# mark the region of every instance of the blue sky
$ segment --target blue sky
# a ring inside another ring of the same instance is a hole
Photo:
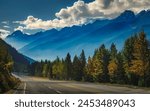
[[[17,24],[14,24],[13,21],[25,20],[27,17],[27,16],[31,15],[35,17],[40,18],[43,20],[55,19],[55,13],[59,11],[61,8],[73,5],[74,2],[78,0],[0,0],[0,29],[2,30],[6,30],[10,31],[11,34],[17,26]],[[91,0],[85,0],[86,2],[87,3],[93,1]]]
[[[1,18],[0,16],[0,21],[12,21],[25,19],[28,15],[32,15],[36,17],[42,18],[44,20],[50,19],[54,18],[56,12],[57,12],[62,8],[67,6],[71,6],[76,0],[0,0],[0,12]],[[91,0],[84,0],[87,2],[93,1]]]
[[[80,25],[89,23],[91,20],[107,18],[111,18],[115,17],[125,10],[129,9],[134,11],[136,13],[143,9],[148,9],[150,8],[150,4],[149,0],[120,0],[68,0],[0,0],[0,37],[2,38],[16,30],[20,30],[24,32],[25,33],[34,33],[40,30],[48,30],[54,28],[58,29],[61,28],[66,27],[70,27],[74,25]]]

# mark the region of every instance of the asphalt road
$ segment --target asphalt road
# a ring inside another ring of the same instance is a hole
[[[150,95],[150,89],[140,88],[133,87],[121,86],[105,84],[91,83],[82,82],[68,81],[64,81],[50,80],[43,78],[32,77],[26,76],[22,76],[18,78],[20,78],[22,82],[18,87],[19,88],[14,89],[14,93],[17,94],[136,94],[134,93],[138,94],[145,93],[143,94],[149,93]]]

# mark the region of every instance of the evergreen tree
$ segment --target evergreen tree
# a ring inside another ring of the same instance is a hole
[[[110,59],[112,60],[117,58],[117,49],[115,44],[113,43],[112,42],[110,49]]]
[[[117,69],[116,75],[117,73],[116,78],[116,82],[119,84],[124,84],[128,81],[126,79],[124,66],[123,57],[121,52],[119,52],[117,56],[117,66],[118,64]]]
[[[48,72],[47,76],[49,79],[53,79],[53,74],[52,71],[53,73],[52,68],[52,64],[50,60],[48,63]]]
[[[91,57],[89,57],[88,60],[88,62],[86,66],[86,70],[85,81],[94,82],[94,69],[93,62]]]
[[[52,68],[53,77],[56,79],[64,79],[63,75],[64,73],[64,65],[61,60],[57,57],[57,58],[54,62]]]
[[[70,80],[72,75],[72,68],[71,55],[68,53],[65,59],[65,65],[66,79],[69,80]]]
[[[148,64],[148,70],[147,68],[148,71],[146,75],[145,76],[145,85],[146,87],[150,87],[150,42],[149,40],[148,48],[149,52],[148,50],[149,54],[149,55],[148,59],[149,57]]]
[[[125,65],[124,63],[125,67],[126,73],[130,73],[128,72],[130,65],[131,67],[131,62],[133,59],[134,58],[133,53],[134,47],[134,43],[137,38],[137,35],[133,36],[135,37],[131,37],[126,40],[124,45],[123,54],[124,59],[123,57],[124,61]]]
[[[133,78],[134,74],[130,72],[129,68],[132,66],[132,61],[134,58],[133,52],[134,50],[134,43],[137,38],[137,37],[136,33],[133,37],[128,38],[125,42],[123,50],[123,55],[124,63],[124,67],[126,75],[127,80],[125,82],[129,84],[134,84],[131,82],[135,81],[137,80],[133,80]]]
[[[80,80],[83,80],[85,76],[85,69],[86,63],[86,59],[85,54],[83,49],[80,55],[80,59],[79,57],[80,65],[79,63],[80,67],[80,77],[81,75]]]
[[[101,68],[101,71],[103,72],[99,73],[99,82],[109,82],[108,68],[109,60],[109,53],[107,49],[106,49],[104,44],[100,46],[102,47],[99,48],[99,52],[98,55],[99,53],[98,57],[100,64],[101,64],[99,68]]]
[[[116,76],[118,68],[117,59],[117,50],[115,45],[114,42],[111,46],[110,51],[110,59],[108,67],[110,78],[110,82],[115,83],[116,82],[116,78],[117,74]]]
[[[74,59],[73,60],[73,79],[79,81],[83,80],[82,79],[81,66],[80,67],[81,64],[79,58],[75,55]]]

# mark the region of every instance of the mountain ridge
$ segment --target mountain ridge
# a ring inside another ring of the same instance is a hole
[[[56,56],[64,57],[67,52],[70,52],[72,55],[77,54],[83,49],[85,49],[86,55],[91,55],[91,51],[89,50],[93,50],[96,48],[102,43],[106,43],[108,48],[112,42],[116,42],[114,43],[118,45],[116,46],[122,47],[123,45],[123,41],[130,35],[132,35],[141,30],[144,30],[147,34],[149,39],[150,33],[150,10],[144,11],[142,11],[135,15],[132,11],[128,10],[126,10],[117,17],[113,19],[109,20],[108,19],[102,20],[96,20],[95,22],[80,26],[66,27],[60,30],[53,29],[31,35],[27,36],[31,39],[21,40],[11,40],[8,38],[13,36],[9,35],[6,39],[6,43],[7,42],[13,46],[14,46],[12,42],[12,41],[17,44],[23,44],[23,46],[19,48],[18,47],[19,52],[23,53],[23,54],[32,58],[40,60],[41,59],[52,59],[56,58]],[[23,37],[25,36],[20,36]],[[22,43],[25,42],[24,44]]]

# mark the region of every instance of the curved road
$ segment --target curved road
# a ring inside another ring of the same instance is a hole
[[[145,93],[143,94],[149,93],[150,95],[150,89],[142,88],[119,86],[115,85],[101,84],[83,82],[67,81],[50,80],[43,78],[34,77],[24,76],[19,76],[22,82],[18,87],[19,88],[14,89],[14,93],[17,94],[127,94],[131,94],[135,93],[138,94]]]

